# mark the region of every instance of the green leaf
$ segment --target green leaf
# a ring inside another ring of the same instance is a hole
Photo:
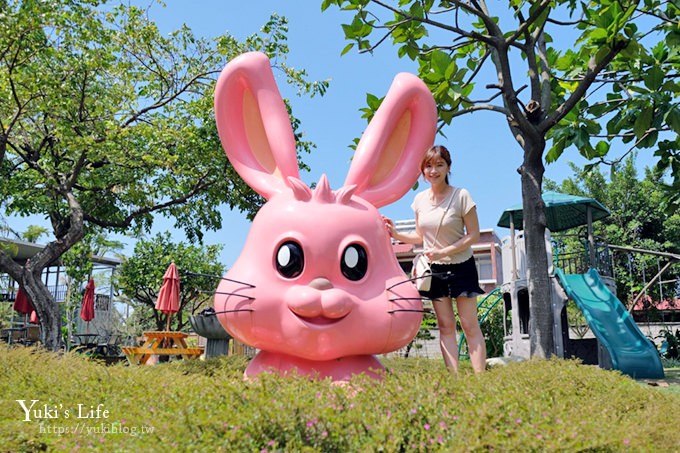
[[[368,93],[366,96],[366,101],[368,106],[374,111],[376,111],[382,102],[382,98],[380,98],[372,94]]]
[[[649,68],[644,78],[644,83],[646,87],[653,91],[658,90],[662,85],[665,77],[665,73],[659,66],[653,66],[655,67]]]
[[[564,150],[564,142],[560,141],[555,142],[546,155],[546,162],[551,163],[556,162],[562,154]]]
[[[673,106],[667,113],[665,117],[666,122],[676,134],[680,134],[680,112],[677,107],[678,106]]]
[[[348,52],[354,47],[354,43],[348,43],[343,49],[341,53],[341,55],[345,55]]]
[[[680,47],[680,31],[676,30],[677,29],[672,29],[667,35],[665,39],[667,47],[673,49],[671,48],[675,48]]]
[[[431,56],[431,66],[433,70],[443,75],[448,69],[451,62],[451,58],[447,54],[442,51],[435,51]]]
[[[610,149],[610,145],[608,142],[600,140],[596,145],[594,149],[595,153],[594,152],[595,157],[603,157],[607,155]]]
[[[652,107],[648,106],[643,108],[635,121],[634,125],[633,130],[635,134],[636,138],[640,139],[650,127],[653,115],[653,111]]]

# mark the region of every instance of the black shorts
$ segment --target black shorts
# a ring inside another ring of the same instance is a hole
[[[443,297],[450,297],[455,298],[460,296],[475,297],[484,294],[484,290],[479,285],[479,280],[474,258],[472,257],[463,263],[449,264],[440,264],[434,263],[431,265],[432,275],[432,283],[429,291],[420,291],[421,296],[431,299],[435,299]]]

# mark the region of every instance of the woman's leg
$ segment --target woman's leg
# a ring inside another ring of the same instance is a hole
[[[433,305],[437,319],[440,337],[440,347],[446,366],[453,372],[457,372],[459,363],[458,356],[457,336],[456,327],[456,319],[451,297],[442,297],[433,300]]]
[[[458,314],[465,337],[468,345],[468,349],[472,366],[475,372],[481,372],[485,370],[486,366],[486,352],[485,341],[478,321],[477,304],[477,297],[467,297],[459,296],[456,300]]]

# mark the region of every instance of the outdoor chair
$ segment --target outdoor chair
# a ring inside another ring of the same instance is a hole
[[[120,336],[119,334],[111,334],[108,338],[106,342],[100,343],[97,346],[97,350],[102,352],[101,353],[106,356],[116,356],[121,354],[121,351],[118,345],[118,343]]]

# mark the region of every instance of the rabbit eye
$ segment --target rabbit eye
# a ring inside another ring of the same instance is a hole
[[[304,266],[304,255],[301,247],[298,243],[291,241],[283,243],[278,250],[276,258],[276,266],[279,273],[286,278],[293,278],[300,275]]]
[[[363,278],[367,272],[368,262],[366,251],[361,245],[355,244],[351,244],[344,249],[341,264],[341,270],[343,275],[350,280],[357,281]]]

